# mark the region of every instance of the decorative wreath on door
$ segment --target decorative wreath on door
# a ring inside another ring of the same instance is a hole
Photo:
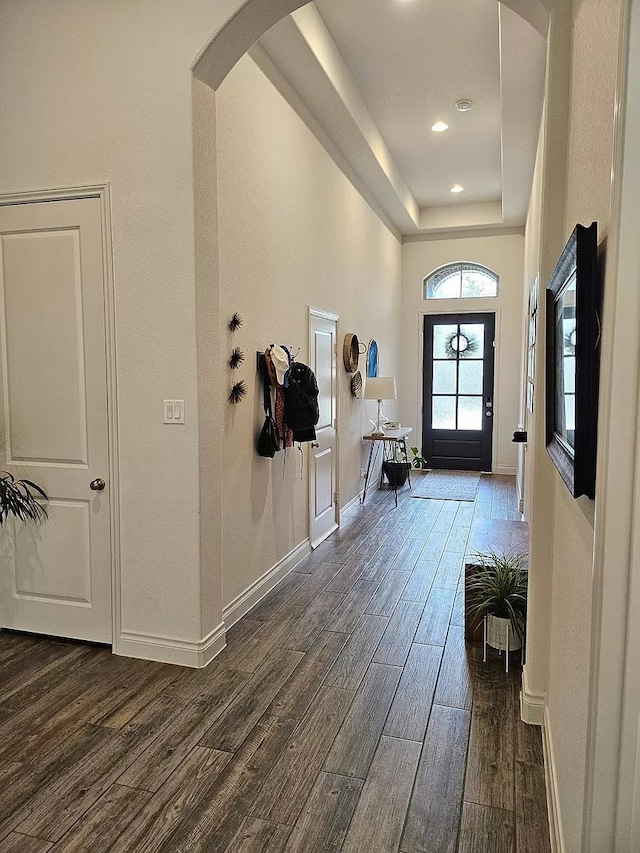
[[[444,347],[448,358],[469,358],[474,356],[480,349],[480,342],[477,336],[473,334],[464,334],[456,330],[448,335],[445,340]]]

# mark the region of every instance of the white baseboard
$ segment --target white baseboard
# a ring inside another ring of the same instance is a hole
[[[341,515],[360,503],[362,496],[362,491],[357,494],[343,506],[340,509],[340,515]]]
[[[241,618],[281,581],[310,551],[309,539],[306,539],[223,609],[223,621],[200,642],[172,637],[164,637],[149,635],[133,631],[122,631],[114,652],[119,655],[195,668],[204,667],[226,647],[226,630]]]
[[[517,466],[496,465],[496,473],[499,474],[515,476],[517,475]]]
[[[310,545],[308,537],[264,574],[223,608],[223,619],[227,630],[240,619],[266,595],[303,559],[312,551]]]
[[[542,730],[547,800],[551,847],[552,853],[565,853],[563,837],[560,806],[554,749],[548,716],[548,711],[545,704]]]
[[[195,668],[205,667],[212,659],[226,647],[225,630],[224,621],[211,631],[208,636],[200,641],[195,641],[172,637],[163,637],[144,634],[132,631],[122,631],[117,646],[114,651],[119,655]]]
[[[313,551],[328,538],[337,530],[339,529],[339,525],[337,521],[333,521],[335,522],[326,530],[314,541],[310,543],[310,547]]]
[[[542,726],[544,721],[544,714],[546,699],[545,694],[533,692],[529,688],[527,680],[527,668],[525,663],[523,668],[522,681],[522,687],[520,697],[521,719],[526,723],[532,725]]]

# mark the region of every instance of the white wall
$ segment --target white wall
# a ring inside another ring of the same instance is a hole
[[[248,398],[238,405],[224,404],[223,466],[224,520],[224,600],[225,606],[308,536],[308,484],[307,447],[303,458],[296,448],[277,454],[273,461],[260,458],[255,451],[256,436],[264,420],[261,386],[255,370],[255,352],[274,342],[300,348],[299,361],[308,357],[308,306],[339,314],[339,402],[340,504],[345,505],[361,489],[362,438],[373,403],[355,400],[350,394],[350,377],[342,367],[342,334],[354,330],[364,342],[375,336],[380,346],[380,373],[398,375],[400,329],[401,245],[343,175],[315,137],[249,56],[242,58],[216,94],[219,217],[220,315],[224,353],[239,344],[248,358],[236,375],[223,371],[224,390],[237,378],[244,378],[250,388]],[[226,330],[227,321],[236,310],[243,316],[243,327],[231,336]]]
[[[531,529],[531,579],[528,635],[527,678],[533,694],[545,698],[548,760],[555,785],[555,803],[564,849],[571,852],[582,850],[589,718],[589,689],[592,666],[594,503],[583,498],[574,500],[546,454],[544,430],[544,339],[539,339],[538,362],[534,419],[530,419],[530,448],[527,463],[527,508]],[[544,298],[544,289],[554,262],[577,222],[587,225],[597,219],[601,249],[605,247],[610,217],[610,193],[613,156],[613,123],[618,59],[621,0],[582,0],[572,5],[569,91],[564,116],[558,116],[558,93],[550,91],[556,111],[549,119],[546,151],[539,149],[537,169],[544,173],[544,181],[536,180],[526,236],[525,288],[538,267],[542,269],[539,305]],[[566,154],[567,173],[564,199],[551,199],[550,173]],[[553,138],[554,132],[562,132],[562,120],[568,120],[568,129],[562,139]],[[542,222],[539,228],[538,208],[542,204]],[[602,251],[603,273],[607,255]],[[543,246],[540,259],[540,232]]]
[[[529,443],[519,446],[519,458],[522,465],[522,494],[524,505],[524,515],[530,527],[529,582],[528,593],[527,652],[524,682],[526,702],[535,706],[525,711],[525,718],[533,722],[541,723],[548,682],[550,607],[550,594],[552,574],[551,544],[549,532],[553,524],[553,506],[551,501],[538,499],[538,495],[553,494],[553,475],[546,456],[545,379],[545,284],[541,266],[541,240],[546,122],[546,107],[542,119],[530,203],[525,232],[525,250],[523,288],[523,324],[525,332],[523,342],[522,410]],[[526,406],[528,319],[529,295],[537,280],[537,335],[533,414]]]
[[[198,428],[194,246],[193,160],[191,113],[191,63],[210,38],[240,3],[236,0],[185,0],[181,3],[117,0],[101,3],[76,0],[7,0],[0,7],[0,112],[2,116],[2,155],[0,159],[0,192],[111,182],[116,300],[121,492],[122,622],[125,630],[149,635],[201,639]],[[186,399],[186,426],[162,426],[162,399]]]
[[[591,654],[593,536],[593,502],[586,499],[573,500],[559,475],[554,470],[554,508],[552,608],[551,613],[548,702],[549,722],[553,736],[566,847],[568,851],[580,850],[582,823],[588,717],[588,701]],[[611,173],[613,154],[613,124],[621,1],[617,0],[584,0],[574,5],[571,92],[569,123],[567,193],[565,220],[565,240],[578,222],[588,225],[593,220],[598,220],[600,244],[606,240],[609,225]]]
[[[424,313],[444,313],[474,311],[496,312],[496,354],[495,371],[493,468],[495,472],[516,474],[517,450],[511,439],[519,421],[519,369],[521,352],[522,318],[522,286],[524,237],[512,235],[450,239],[404,243],[402,250],[403,267],[402,280],[403,305],[402,316],[402,423],[413,427],[417,446],[422,444],[421,408],[422,402],[422,349],[423,317]],[[439,266],[458,261],[469,261],[487,266],[500,276],[499,297],[492,299],[423,300],[423,278]]]

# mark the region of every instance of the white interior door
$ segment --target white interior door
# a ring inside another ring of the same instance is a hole
[[[0,532],[0,625],[8,628],[102,642],[112,642],[110,533],[104,268],[101,205],[99,197],[0,205],[0,469],[38,483],[49,495],[49,519],[39,526],[9,522]],[[102,477],[105,489],[92,491],[90,483]]]
[[[310,310],[310,366],[315,373],[319,388],[319,400],[320,418],[316,428],[317,440],[311,444],[310,467],[310,542],[314,548],[337,527],[337,385],[337,316]]]

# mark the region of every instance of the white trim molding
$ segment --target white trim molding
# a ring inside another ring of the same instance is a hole
[[[563,837],[560,805],[554,749],[548,715],[548,710],[545,704],[542,732],[545,774],[551,848],[552,853],[565,853],[565,847]]]
[[[496,467],[496,473],[502,475],[517,476],[517,466],[507,465],[501,465],[497,464]]]
[[[225,628],[229,628],[245,615],[263,598],[311,552],[310,542],[308,538],[293,549],[264,574],[237,596],[227,605],[223,609],[223,617]]]
[[[546,700],[546,695],[542,693],[537,693],[530,690],[527,681],[527,670],[526,663],[523,667],[522,682],[520,697],[521,719],[526,723],[530,725],[542,726],[544,721],[544,715]]]
[[[226,647],[225,626],[223,621],[200,641],[189,640],[181,638],[154,636],[132,631],[122,631],[119,638],[118,649],[118,655],[153,661],[180,665],[185,667],[200,668],[204,667]]]
[[[346,513],[352,508],[360,504],[362,497],[363,491],[359,491],[356,495],[343,506],[340,509],[341,515]]]
[[[196,668],[206,667],[226,646],[226,630],[242,618],[311,552],[309,540],[305,539],[246,589],[223,608],[223,621],[199,642],[180,638],[148,635],[132,631],[122,631],[119,637],[118,651],[120,655]]]
[[[317,539],[310,543],[311,550],[314,550],[328,538],[337,530],[339,529],[339,524],[338,519],[334,523],[332,527],[323,532]],[[336,501],[336,519],[340,516],[340,509],[338,504]]]

